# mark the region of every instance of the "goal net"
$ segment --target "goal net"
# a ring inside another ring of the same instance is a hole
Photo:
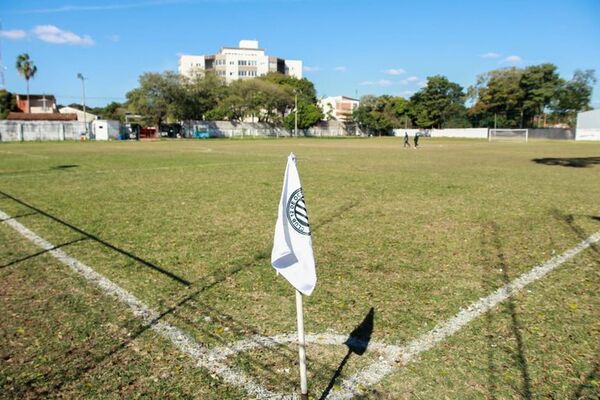
[[[489,141],[497,141],[501,140],[512,141],[519,141],[528,142],[528,129],[490,129],[488,136]]]

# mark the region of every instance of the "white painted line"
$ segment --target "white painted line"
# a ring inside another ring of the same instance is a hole
[[[243,388],[248,394],[260,399],[281,399],[281,395],[274,393],[263,387],[237,369],[231,368],[215,359],[211,359],[206,349],[177,327],[162,321],[154,322],[160,314],[146,305],[135,296],[84,264],[67,254],[33,232],[0,210],[0,219],[30,241],[45,250],[51,255],[109,295],[117,299],[127,305],[135,316],[141,319],[146,324],[151,324],[151,329],[164,338],[172,342],[179,351],[188,355],[196,361],[198,367],[203,368],[218,376],[230,385]]]
[[[470,305],[448,320],[439,324],[429,332],[403,346],[390,345],[374,342],[369,343],[369,349],[381,352],[380,360],[374,362],[354,375],[342,381],[337,389],[333,390],[327,399],[350,399],[364,392],[366,387],[376,384],[399,367],[410,362],[421,353],[429,350],[437,344],[458,331],[473,320],[521,290],[528,285],[540,279],[587,248],[600,241],[600,230],[563,253],[536,267],[500,288],[490,295]],[[221,378],[230,385],[242,388],[251,396],[261,400],[279,399],[284,400],[293,400],[299,398],[295,395],[273,393],[259,384],[239,370],[226,365],[225,360],[239,353],[260,347],[272,347],[297,341],[296,333],[283,334],[270,337],[256,336],[236,342],[232,345],[208,349],[199,344],[178,328],[165,322],[159,321],[151,325],[151,329],[172,342],[178,350],[194,358],[198,366]],[[0,220],[68,266],[108,294],[127,304],[134,314],[149,325],[159,316],[158,312],[150,308],[134,296],[81,262],[69,256],[6,214],[0,211]],[[349,337],[330,332],[322,334],[306,334],[306,342],[325,345],[342,345]]]
[[[392,350],[386,354],[385,359],[380,362],[374,363],[352,376],[341,382],[339,391],[333,391],[327,399],[349,399],[363,392],[362,388],[375,384],[392,372],[397,367],[408,363],[421,353],[429,350],[437,344],[458,331],[473,320],[520,291],[526,286],[538,280],[578,254],[600,240],[600,230],[572,248],[525,273],[488,296],[463,309],[453,317],[439,324],[429,332],[401,347]]]

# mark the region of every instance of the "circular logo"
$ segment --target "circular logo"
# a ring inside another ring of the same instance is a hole
[[[310,235],[310,229],[306,207],[302,188],[299,188],[292,193],[287,202],[286,210],[287,218],[293,228],[299,233],[305,235]]]

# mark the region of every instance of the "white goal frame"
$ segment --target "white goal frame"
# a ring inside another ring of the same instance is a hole
[[[493,139],[498,140],[513,140],[517,139],[524,138],[525,143],[528,143],[528,129],[499,129],[491,128],[488,132],[488,140],[490,143]]]

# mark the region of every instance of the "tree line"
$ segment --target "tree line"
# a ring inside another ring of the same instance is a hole
[[[571,80],[560,78],[555,65],[547,63],[523,68],[512,67],[493,70],[478,76],[475,84],[466,89],[442,75],[428,76],[426,85],[409,98],[387,95],[378,96],[366,95],[361,98],[360,106],[348,117],[346,123],[355,124],[370,133],[384,134],[395,128],[455,128],[478,127],[526,128],[552,125],[575,126],[577,112],[589,110],[593,86],[596,82],[595,70],[576,70]],[[240,121],[248,119],[294,129],[295,113],[291,112],[297,108],[298,128],[307,129],[325,117],[317,103],[317,95],[313,83],[306,79],[299,79],[278,73],[271,73],[257,78],[233,81],[230,85],[210,71],[186,77],[171,71],[161,73],[146,72],[140,76],[138,87],[128,92],[125,103],[113,102],[104,107],[88,108],[89,112],[96,114],[102,118],[123,120],[126,113],[140,114],[145,125],[158,126],[162,123],[186,120],[221,120]],[[26,53],[18,57],[16,67],[28,83],[38,69]],[[0,118],[5,118],[9,111],[16,111],[14,95],[0,90]],[[82,108],[77,103],[71,107]]]
[[[490,71],[477,77],[477,83],[466,90],[460,85],[450,81],[444,76],[439,75],[428,77],[426,85],[408,99],[388,95],[376,96],[362,96],[360,105],[352,114],[352,121],[368,132],[384,134],[395,128],[456,128],[479,127],[528,128],[559,124],[572,127],[575,125],[577,112],[589,110],[592,93],[592,88],[596,81],[594,70],[577,70],[569,81],[558,76],[556,65],[550,64],[542,64],[521,68],[504,68]]]
[[[293,129],[295,125],[295,114],[290,111],[298,107],[298,128],[306,129],[315,124],[324,117],[317,103],[316,91],[312,82],[306,79],[299,79],[278,73],[272,73],[252,79],[234,81],[229,84],[212,72],[200,73],[191,77],[187,77],[168,71],[163,73],[145,73],[139,77],[139,87],[127,93],[128,110],[144,117],[147,124],[158,126],[163,122],[189,120],[221,120],[240,121],[250,118],[256,121],[276,125],[283,125],[289,129]]]

